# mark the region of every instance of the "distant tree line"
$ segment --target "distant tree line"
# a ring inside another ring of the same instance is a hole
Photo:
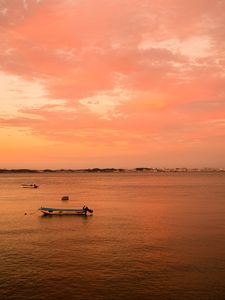
[[[194,168],[190,169],[186,168],[154,168],[142,167],[138,167],[133,169],[113,168],[98,168],[76,169],[57,169],[55,170],[51,169],[47,169],[39,170],[23,168],[21,169],[0,169],[0,173],[51,173],[55,172],[62,173],[98,173],[103,172],[107,173],[114,172],[152,172],[156,173],[161,172],[225,172],[225,169],[211,168],[201,168],[203,169]]]
[[[0,173],[39,173],[39,172],[38,170],[28,169],[0,169]]]

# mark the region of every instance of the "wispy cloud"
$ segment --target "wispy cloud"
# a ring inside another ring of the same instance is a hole
[[[191,0],[186,2],[177,0],[144,0],[139,3],[135,0],[94,1],[88,0],[81,1],[59,0],[33,0],[5,1],[0,2],[0,82],[3,100],[0,105],[0,127],[5,128],[25,128],[37,138],[65,143],[71,142],[75,139],[89,149],[95,144],[96,150],[110,144],[114,145],[111,155],[128,152],[139,142],[139,152],[135,153],[137,160],[147,148],[149,152],[159,150],[157,145],[163,145],[164,150],[181,141],[188,147],[188,141],[197,140],[203,154],[207,145],[213,138],[213,130],[218,132],[218,142],[224,148],[224,143],[219,137],[224,129],[220,120],[224,120],[225,52],[225,20],[224,16],[225,2],[218,0]],[[163,151],[159,151],[163,162]],[[172,159],[176,162],[176,154]],[[220,164],[224,164],[223,157]]]

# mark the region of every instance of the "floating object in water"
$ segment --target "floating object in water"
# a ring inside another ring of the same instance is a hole
[[[63,200],[69,200],[69,196],[64,196],[60,199]]]
[[[83,206],[83,208],[52,208],[42,207],[38,209],[45,215],[82,215],[86,216],[88,212],[89,213],[92,214],[93,212],[93,210],[88,208],[87,206]]]
[[[39,186],[35,184],[22,184],[22,187],[25,188],[38,188]]]

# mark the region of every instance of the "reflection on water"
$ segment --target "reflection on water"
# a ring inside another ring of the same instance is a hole
[[[224,277],[225,273],[225,233],[225,174],[164,174],[17,174],[0,176],[0,199],[1,207],[0,230],[1,237],[0,244],[0,289],[1,299],[155,299],[225,299]],[[53,207],[83,207],[84,205],[94,209],[94,214],[90,216],[44,216],[37,209],[42,206]],[[22,189],[21,184],[25,182],[34,182],[39,185],[40,189]],[[69,194],[70,201],[61,201],[61,196]]]

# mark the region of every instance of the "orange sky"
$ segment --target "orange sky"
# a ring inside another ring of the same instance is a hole
[[[225,167],[225,0],[94,0],[0,0],[0,120],[0,168],[65,168],[120,167],[128,168],[144,166],[149,167]]]

